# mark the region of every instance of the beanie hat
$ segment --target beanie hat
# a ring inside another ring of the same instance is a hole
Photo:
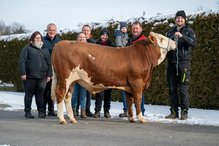
[[[120,22],[120,29],[123,29],[121,28],[126,27],[127,29],[127,23],[125,22]]]
[[[175,18],[176,20],[176,17],[180,16],[184,18],[186,21],[186,15],[184,10],[179,10],[181,11],[177,11]]]
[[[107,28],[104,28],[102,29],[100,34],[102,35],[105,34],[109,35],[109,32]]]

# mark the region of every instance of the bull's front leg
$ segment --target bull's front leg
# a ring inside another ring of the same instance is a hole
[[[133,98],[132,98],[130,93],[126,92],[126,98],[128,109],[128,118],[129,122],[134,122],[134,118],[132,106],[133,102]]]
[[[144,117],[143,117],[141,109],[142,96],[142,92],[140,93],[139,93],[134,96],[136,109],[136,114],[138,119],[140,123],[145,123]]]

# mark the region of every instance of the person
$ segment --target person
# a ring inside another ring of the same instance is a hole
[[[22,48],[19,59],[19,68],[21,76],[22,81],[23,79],[25,95],[24,98],[24,105],[25,117],[28,118],[34,118],[34,117],[31,113],[31,107],[33,95],[35,95],[35,99],[37,107],[38,112],[38,116],[41,118],[45,118],[44,108],[43,101],[43,93],[47,82],[51,80],[52,74],[51,61],[50,54],[48,50],[43,43],[43,38],[39,31],[35,31],[31,36],[29,40],[29,44]]]
[[[104,117],[107,118],[111,118],[110,112],[109,112],[111,105],[110,106],[111,99],[111,95],[112,89],[108,89],[100,93],[98,93],[96,94],[95,107],[95,112],[93,116],[95,118],[96,118],[100,117],[100,113],[102,105],[102,98],[104,98]],[[108,38],[109,34],[109,31],[105,28],[104,27],[101,31],[101,35],[99,41],[98,39],[97,44],[103,45],[106,46],[111,46],[115,47],[115,44],[111,42]]]
[[[145,37],[142,33],[142,24],[138,21],[136,21],[132,24],[131,29],[131,34],[132,34],[130,38],[128,39],[127,46],[131,45],[141,40],[145,40],[147,39],[146,36]],[[127,112],[127,105],[125,92],[122,92],[123,109],[124,112],[119,114],[119,117],[128,117]],[[142,101],[141,106],[142,114],[143,116],[145,111],[144,104],[144,97],[142,94]]]
[[[53,23],[51,23],[47,25],[47,33],[45,37],[43,39],[44,44],[47,49],[48,49],[51,55],[52,51],[52,50],[54,46],[57,42],[61,41],[61,40],[57,35],[57,26]],[[46,114],[47,103],[48,105],[48,116],[57,116],[57,115],[54,110],[54,103],[51,97],[51,88],[52,80],[50,80],[47,84],[45,89],[43,97],[44,97],[44,111]]]
[[[181,10],[176,13],[175,18],[175,24],[177,25],[167,32],[167,37],[172,39],[176,41],[177,45],[177,49],[172,51],[168,52],[167,56],[168,60],[167,75],[167,79],[169,88],[170,104],[170,114],[164,118],[171,119],[179,118],[178,109],[179,106],[181,106],[181,120],[184,120],[188,118],[189,98],[189,89],[190,75],[191,67],[190,63],[191,57],[191,48],[195,47],[196,45],[196,39],[194,31],[186,24],[186,15],[184,11],[185,10]],[[179,101],[178,92],[180,96],[180,103],[179,105]]]
[[[81,31],[85,34],[87,43],[96,43],[95,39],[92,38],[91,29],[91,27],[90,26],[86,24],[85,26],[84,24]],[[86,101],[86,116],[89,117],[93,117],[93,114],[90,109],[91,103],[91,95],[89,91],[86,91],[87,100]],[[78,105],[76,109],[76,110],[78,114],[78,107],[79,109]]]
[[[127,45],[129,38],[127,32],[127,23],[125,22],[120,22],[120,27],[119,31],[117,28],[115,31],[115,45],[118,47],[125,47]]]
[[[81,84],[75,83],[73,92],[72,97],[72,105],[74,116],[75,118],[77,115],[77,110],[76,112],[77,104],[79,105],[80,103],[81,107],[81,112],[80,117],[83,118],[87,118],[86,113],[86,92],[87,90],[81,86],[79,85]],[[85,42],[85,43],[87,42],[85,34],[83,32],[79,32],[79,34],[77,36],[77,41],[81,42]],[[79,99],[80,101],[78,104]]]

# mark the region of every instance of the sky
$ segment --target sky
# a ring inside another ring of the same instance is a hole
[[[132,0],[39,0],[35,1],[31,0],[1,0],[0,11],[0,20],[4,21],[6,25],[10,25],[15,22],[24,25],[27,30],[32,31],[38,31],[43,32],[46,28],[47,24],[52,22],[57,24],[58,29],[70,28],[69,29],[75,28],[80,23],[85,24],[93,22],[99,22],[113,18],[115,20],[121,21],[125,21],[132,17],[141,16],[145,11],[145,16],[148,17],[156,16],[158,14],[175,14],[179,10],[185,10],[187,14],[195,12],[199,10],[219,10],[219,0],[155,0],[151,1],[147,0],[140,0],[136,1]]]
[[[219,110],[209,110],[197,109],[193,108],[189,109],[189,118],[186,120],[178,120],[180,119],[175,120],[165,119],[164,117],[169,114],[169,106],[167,106],[149,105],[145,104],[145,109],[146,109],[144,117],[146,121],[151,122],[172,123],[176,123],[192,125],[213,126],[219,126]],[[11,106],[4,109],[4,110],[15,111],[20,111],[24,109],[24,93],[20,92],[10,92],[0,91],[0,104],[6,104]],[[123,106],[121,102],[111,102],[111,106],[110,113],[113,119],[118,119],[119,117],[119,113],[123,112]],[[34,99],[33,98],[32,109],[33,110],[37,111],[36,110],[36,104]],[[91,111],[94,112],[94,102],[92,99],[91,106]],[[103,118],[103,110],[102,108],[101,114],[101,118]],[[122,118],[122,120],[129,120],[126,118]],[[55,110],[57,110],[57,106],[55,104]],[[135,115],[135,108],[133,108],[134,113]],[[136,117],[135,116],[135,121],[137,121]],[[1,107],[0,105],[0,110],[2,110]],[[65,112],[65,107],[64,110]],[[58,122],[58,117],[57,120]]]

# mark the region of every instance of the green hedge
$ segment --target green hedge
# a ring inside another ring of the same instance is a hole
[[[189,18],[188,22],[194,22],[189,24],[194,30],[196,34],[198,42],[197,47],[193,49],[192,54],[192,67],[191,76],[190,95],[190,99],[191,107],[199,108],[212,109],[219,109],[219,34],[219,14],[209,14],[208,16],[202,15],[197,16],[194,18]],[[5,82],[12,81],[16,85],[17,91],[23,91],[22,84],[18,71],[18,59],[20,52],[21,48],[27,44],[27,40],[19,40],[15,39],[11,41],[0,41],[0,80]],[[152,82],[150,87],[144,92],[145,97],[145,101],[147,104],[168,105],[169,103],[168,88],[166,78],[166,74],[167,62],[166,59],[163,63],[154,69]],[[175,24],[173,19],[162,20],[151,22],[143,22],[143,33],[147,36],[151,30],[158,33],[165,34],[170,28],[170,24]],[[61,35],[61,39],[75,40],[77,33],[73,33],[69,32]],[[121,101],[121,92],[114,90],[112,94],[113,100],[117,100]],[[110,34],[110,39],[114,40],[113,33],[116,25],[112,25],[108,27]],[[98,40],[101,27],[92,31],[94,38]],[[155,22],[163,22],[156,25],[154,25]],[[130,23],[129,25],[129,33],[130,31]]]

